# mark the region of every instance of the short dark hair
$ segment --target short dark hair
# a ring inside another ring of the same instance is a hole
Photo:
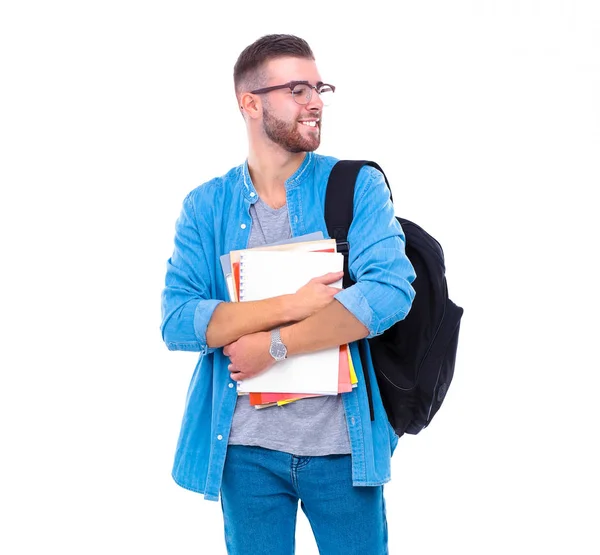
[[[269,34],[261,37],[242,51],[237,60],[234,67],[234,83],[236,95],[245,90],[252,90],[263,86],[266,76],[262,70],[267,62],[273,59],[288,56],[314,60],[314,54],[306,41],[296,36],[287,34]]]

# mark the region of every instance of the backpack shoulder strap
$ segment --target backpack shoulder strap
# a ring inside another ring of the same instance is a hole
[[[326,193],[324,214],[329,236],[335,239],[337,244],[337,250],[344,255],[344,270],[343,285],[345,289],[354,283],[350,277],[348,268],[349,252],[348,233],[353,217],[354,193],[356,179],[361,168],[366,165],[376,168],[383,174],[391,196],[391,189],[384,173],[380,166],[374,162],[365,160],[340,160],[333,167],[328,180]],[[371,422],[374,420],[374,412],[370,382],[367,367],[364,340],[358,342],[369,406]]]
[[[380,171],[383,175],[391,197],[392,193],[389,183],[381,167],[376,162],[365,160],[340,160],[333,167],[329,176],[327,187],[325,205],[325,219],[330,237],[334,238],[343,237],[344,242],[347,238],[347,232],[352,221],[355,183],[360,169],[366,165],[373,167]]]
[[[333,167],[329,176],[326,192],[324,215],[328,231],[330,237],[336,239],[338,251],[344,254],[345,262],[344,287],[352,285],[348,271],[347,264],[349,249],[347,236],[353,217],[354,192],[356,179],[361,168],[366,165],[372,166],[382,173],[391,195],[391,189],[385,174],[379,165],[373,161],[363,160],[340,160]]]

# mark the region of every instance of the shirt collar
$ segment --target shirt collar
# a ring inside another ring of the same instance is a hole
[[[299,186],[307,179],[310,172],[308,171],[312,166],[314,158],[314,152],[307,152],[303,162],[293,175],[288,178],[285,183],[287,191],[291,190]],[[243,179],[243,193],[245,198],[253,205],[258,199],[258,195],[253,185],[248,166],[248,162],[247,158],[242,167]]]

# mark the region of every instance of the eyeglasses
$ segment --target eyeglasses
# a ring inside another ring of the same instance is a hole
[[[264,94],[272,91],[289,88],[293,98],[298,105],[306,105],[311,101],[313,89],[318,93],[324,105],[330,105],[335,90],[335,86],[319,82],[316,86],[311,84],[306,81],[292,81],[282,85],[273,86],[255,90],[250,92],[253,94]]]

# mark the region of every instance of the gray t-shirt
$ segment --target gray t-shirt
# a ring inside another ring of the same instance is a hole
[[[351,452],[343,403],[340,395],[306,398],[278,407],[258,409],[249,405],[249,395],[238,396],[228,443],[238,445],[252,445],[281,451],[300,456],[320,456],[332,454],[347,454]],[[252,224],[248,247],[250,248],[290,238],[291,234],[287,205],[275,210],[259,199],[250,209]]]

